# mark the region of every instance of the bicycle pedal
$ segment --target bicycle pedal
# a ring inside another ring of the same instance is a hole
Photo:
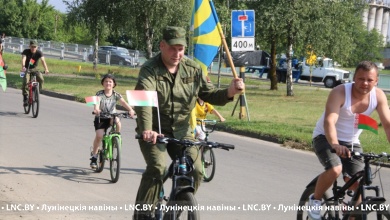
[[[163,200],[167,202],[169,199],[169,197],[165,196],[164,195]]]

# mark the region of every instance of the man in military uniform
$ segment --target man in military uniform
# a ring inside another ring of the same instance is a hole
[[[227,89],[218,89],[214,87],[212,83],[208,82],[199,65],[194,61],[183,56],[187,45],[185,37],[186,33],[184,29],[180,27],[166,27],[163,31],[163,38],[160,44],[160,53],[146,62],[140,69],[138,80],[135,90],[157,91],[161,125],[161,131],[164,136],[173,137],[179,139],[193,139],[192,135],[193,131],[190,126],[190,122],[191,111],[195,106],[198,95],[203,100],[214,105],[224,105],[233,100],[235,94],[241,93],[245,86],[241,78],[234,78]],[[136,132],[144,138],[139,141],[140,148],[147,165],[139,187],[136,199],[136,204],[156,204],[162,184],[162,180],[165,170],[165,152],[167,151],[171,158],[179,153],[182,147],[173,145],[156,145],[156,138],[160,136],[157,109],[150,107],[134,107],[137,114],[137,125]],[[194,162],[195,169],[191,174],[195,182],[195,191],[199,186],[202,179],[201,159],[198,147],[191,147],[188,151]],[[134,219],[150,219],[152,214],[151,210],[146,212],[136,211],[134,215]]]

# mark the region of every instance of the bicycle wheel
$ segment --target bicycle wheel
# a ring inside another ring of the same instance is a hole
[[[176,197],[176,199],[172,200],[170,200],[167,204],[167,210],[169,210],[164,216],[163,220],[169,220],[173,219],[174,215],[176,215],[176,219],[191,220],[199,220],[200,218],[199,212],[196,208],[198,204],[192,192],[180,192]]]
[[[297,220],[303,220],[310,219],[307,213],[309,206],[309,199],[310,195],[314,193],[315,186],[309,186],[311,187],[306,188],[301,197],[298,206],[299,208],[297,212]],[[323,220],[329,220],[334,218],[334,211],[328,210],[324,207],[326,206],[331,207],[329,206],[331,205],[326,203],[328,196],[324,193],[322,200],[322,208],[321,215]]]
[[[97,163],[97,167],[95,171],[99,173],[103,171],[105,163],[104,150],[103,151],[104,142],[103,142],[101,147],[99,148],[98,152]]]
[[[370,213],[368,214],[367,219],[372,219],[383,220],[385,219],[390,220],[390,210],[382,210],[384,211],[379,211]],[[377,217],[378,218],[374,218],[375,214]],[[356,220],[359,218],[355,218]]]
[[[383,210],[379,211],[375,211],[368,213],[366,219],[370,220],[373,219],[382,220],[386,220],[384,219],[390,220],[390,211],[388,210]],[[355,220],[359,220],[363,219],[363,215],[362,217],[361,212],[360,212],[353,214],[350,216],[355,218]],[[374,206],[377,208],[381,208],[380,207],[379,203],[378,206]],[[384,209],[386,209],[384,205],[383,208]]]
[[[208,182],[212,180],[214,176],[216,167],[216,161],[214,153],[212,148],[207,147],[203,147],[202,156],[202,164],[203,174],[203,178],[205,182]]]
[[[27,102],[29,103],[25,106],[26,105],[23,105],[25,114],[29,114],[31,107],[31,105],[29,101],[29,97],[27,97]]]
[[[115,183],[118,181],[120,172],[120,155],[121,145],[120,141],[118,137],[113,137],[112,140],[112,157],[110,160],[110,173],[112,182]]]
[[[32,94],[32,112],[33,118],[34,118],[38,117],[39,109],[39,88],[40,87],[37,86],[33,87]]]

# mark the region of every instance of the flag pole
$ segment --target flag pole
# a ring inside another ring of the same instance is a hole
[[[159,130],[159,134],[161,134],[161,127],[160,118],[159,107],[157,104],[156,108],[157,107],[158,122]]]
[[[354,134],[355,126],[357,127],[358,123],[358,118],[356,118],[360,116],[359,115],[355,113],[354,116],[355,114],[355,118],[353,127],[352,131],[353,133],[351,134]],[[353,151],[354,144],[352,139],[351,143],[352,141],[351,148],[352,153]]]
[[[233,75],[234,78],[238,78],[234,64],[228,47],[226,41],[225,36],[223,32],[220,24],[218,23],[217,22],[217,27],[221,37],[222,43],[228,59],[229,64],[231,68]]]

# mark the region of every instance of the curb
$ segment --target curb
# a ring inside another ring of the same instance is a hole
[[[71,101],[77,101],[75,97],[76,96],[64,94],[51,91],[44,90],[40,92],[42,93],[40,94],[42,94],[52,97],[63,99]]]

